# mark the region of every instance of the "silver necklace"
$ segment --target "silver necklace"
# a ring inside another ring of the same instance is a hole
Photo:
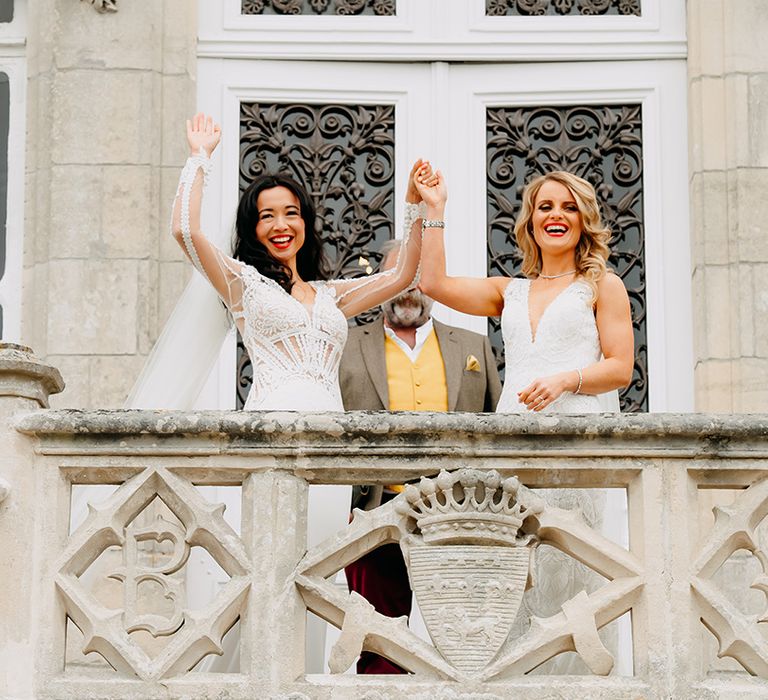
[[[545,275],[540,273],[538,276],[540,278],[550,280],[559,278],[576,273],[576,269],[569,271],[554,275]]]

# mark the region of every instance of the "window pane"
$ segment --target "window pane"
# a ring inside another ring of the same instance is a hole
[[[261,174],[280,172],[289,175],[306,187],[317,211],[316,227],[329,263],[330,278],[349,278],[362,276],[377,269],[381,258],[379,250],[383,243],[394,237],[394,192],[395,110],[393,105],[296,104],[257,103],[243,102],[240,111],[240,194]],[[238,344],[237,407],[242,408],[251,386],[251,364],[241,340]],[[357,323],[369,322],[377,314],[375,310],[354,317]]]
[[[486,16],[499,16],[516,15],[521,16],[558,15],[581,15],[585,16],[608,15],[632,15],[641,16],[641,0],[578,0],[515,0],[486,0]]]
[[[13,17],[14,5],[13,0],[0,0],[0,23],[7,23],[12,21]]]
[[[392,16],[396,15],[396,0],[241,0],[241,15],[338,15],[342,16],[365,15]]]
[[[499,107],[487,109],[487,165],[488,275],[521,276],[521,258],[512,230],[520,205],[520,195],[525,184],[534,177],[553,170],[566,170],[589,180],[595,186],[605,224],[612,230],[610,266],[623,279],[629,293],[635,339],[635,365],[631,385],[621,392],[621,411],[643,412],[648,410],[647,352],[647,330],[644,250],[642,122],[641,107],[638,103],[612,106],[586,105],[581,106]],[[502,370],[503,363],[500,321],[494,318],[489,320],[489,334]]]

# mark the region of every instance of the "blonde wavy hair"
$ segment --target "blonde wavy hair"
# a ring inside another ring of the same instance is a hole
[[[553,171],[536,178],[527,184],[522,195],[522,206],[514,227],[515,238],[523,256],[522,273],[529,278],[537,277],[540,273],[542,264],[541,251],[534,238],[532,220],[537,195],[543,184],[548,181],[558,182],[568,188],[575,200],[582,220],[582,234],[575,251],[576,272],[592,289],[592,305],[597,302],[597,285],[607,272],[607,263],[610,252],[608,244],[612,232],[603,224],[594,187],[586,180],[566,171]]]

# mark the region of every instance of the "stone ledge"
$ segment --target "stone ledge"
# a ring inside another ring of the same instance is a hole
[[[44,440],[73,438],[103,445],[112,443],[120,453],[133,441],[145,443],[151,437],[164,444],[178,437],[199,449],[201,441],[209,443],[212,452],[220,452],[224,443],[232,451],[247,451],[260,448],[291,453],[337,450],[339,454],[375,450],[409,450],[451,454],[492,450],[501,453],[518,450],[546,453],[599,453],[642,455],[657,453],[733,457],[740,452],[751,458],[768,452],[768,414],[717,415],[709,414],[634,414],[546,415],[380,412],[314,413],[239,411],[207,411],[195,412],[128,410],[44,410],[17,417],[16,429]]]

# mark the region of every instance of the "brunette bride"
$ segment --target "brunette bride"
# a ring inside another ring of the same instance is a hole
[[[382,303],[406,289],[414,279],[420,261],[421,233],[415,204],[405,212],[408,225],[394,268],[359,279],[325,281],[323,259],[312,203],[304,188],[286,176],[263,176],[255,180],[242,195],[237,212],[234,256],[226,255],[209,240],[201,229],[200,214],[204,182],[210,166],[210,158],[220,139],[220,129],[209,116],[199,114],[186,124],[190,154],[180,179],[173,211],[172,232],[188,258],[216,291],[227,308],[241,334],[253,365],[253,385],[245,406],[245,410],[268,409],[314,411],[343,411],[338,382],[338,366],[347,334],[347,319]]]

